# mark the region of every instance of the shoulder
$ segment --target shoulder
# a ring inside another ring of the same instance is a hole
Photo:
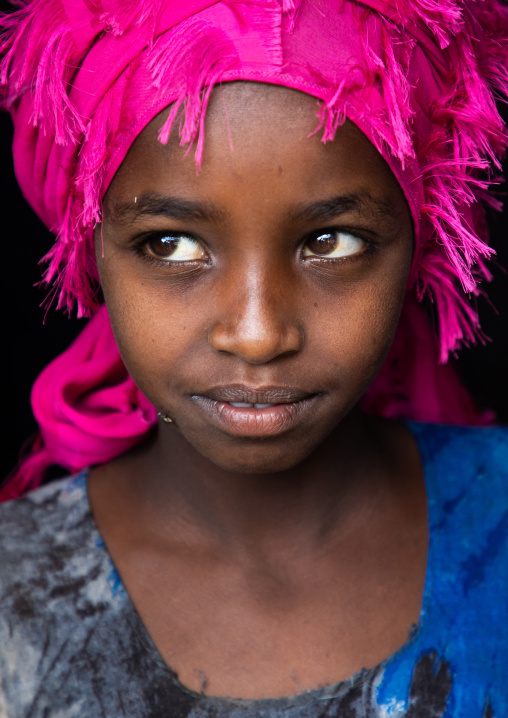
[[[418,443],[424,463],[432,464],[435,470],[441,473],[445,472],[451,481],[454,477],[466,481],[468,477],[488,477],[490,485],[497,484],[501,491],[504,486],[508,493],[508,427],[473,427],[421,424],[411,423],[410,428]]]
[[[72,548],[82,546],[84,535],[89,532],[91,520],[86,492],[86,477],[83,473],[78,476],[51,483],[18,499],[0,504],[0,545],[2,553],[2,561],[0,565],[0,595],[2,585],[12,580],[13,573],[19,577],[26,572],[32,572],[42,563],[53,563],[52,570],[56,568],[63,557],[62,553],[68,554]]]
[[[435,447],[443,447],[460,444],[478,448],[485,447],[499,446],[508,452],[508,426],[480,426],[482,427],[439,424],[433,424],[410,422],[409,426],[416,435],[423,437],[426,443]]]
[[[411,425],[422,455],[428,495],[431,539],[440,544],[447,563],[443,571],[451,576],[462,576],[465,595],[473,584],[490,588],[490,592],[497,602],[500,596],[506,599],[508,588],[508,427],[486,427],[482,428],[418,425]]]
[[[0,547],[2,558],[0,565],[0,626],[8,623],[10,631],[23,621],[47,621],[50,616],[62,615],[70,609],[69,602],[72,596],[72,611],[85,610],[90,603],[90,596],[96,581],[104,570],[106,555],[101,546],[90,511],[86,491],[86,476],[82,475],[50,484],[19,499],[0,505]]]
[[[418,425],[410,425],[420,449],[426,480],[431,526],[448,546],[448,555],[461,553],[461,561],[469,561],[474,554],[484,552],[478,561],[485,565],[491,560],[499,569],[505,593],[508,585],[508,427],[469,427]]]
[[[86,476],[84,472],[77,476],[52,483],[21,498],[0,505],[0,547],[2,558],[0,562],[0,624],[6,620],[14,622],[30,617],[35,620],[52,615],[62,615],[67,611],[86,612],[96,597],[105,591],[98,591],[98,583],[102,584],[113,568],[101,538],[96,529],[87,498]]]
[[[77,703],[84,702],[83,691],[90,690],[93,681],[89,674],[93,674],[97,681],[107,668],[106,652],[118,644],[117,628],[125,608],[123,594],[117,590],[119,579],[97,531],[90,511],[86,489],[86,475],[50,484],[19,499],[0,505],[0,547],[2,558],[0,562],[0,716],[2,699],[13,712],[8,715],[33,715],[29,706],[44,706],[43,715],[49,704],[67,706],[61,715],[98,715],[99,711],[77,713]]]

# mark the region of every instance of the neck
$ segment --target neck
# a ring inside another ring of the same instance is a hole
[[[342,422],[311,456],[296,466],[282,472],[258,474],[232,473],[214,465],[195,451],[174,427],[160,427],[152,442],[141,447],[130,457],[126,465],[132,496],[138,496],[137,506],[158,536],[171,541],[176,527],[180,536],[186,527],[190,540],[214,539],[232,550],[270,552],[290,545],[295,552],[301,544],[323,546],[327,535],[336,532],[337,526],[347,524],[347,517],[370,512],[383,486],[380,474],[386,477],[389,473],[379,439],[380,422],[355,411]]]

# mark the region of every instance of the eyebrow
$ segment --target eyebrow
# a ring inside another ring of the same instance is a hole
[[[216,204],[168,196],[148,191],[130,201],[118,202],[110,202],[108,207],[111,221],[119,223],[132,223],[141,218],[149,216],[157,216],[172,219],[202,221],[219,221],[225,214]],[[288,212],[289,220],[328,221],[346,213],[354,213],[360,215],[368,215],[373,218],[394,219],[398,214],[396,204],[386,200],[376,199],[367,191],[334,197],[309,204],[300,203]]]
[[[204,221],[217,221],[223,214],[217,206],[213,204],[162,195],[152,192],[148,192],[125,202],[110,202],[108,206],[111,220],[118,223],[132,223],[143,217],[150,216],[160,216],[174,219]]]
[[[325,221],[331,220],[345,213],[354,213],[360,215],[368,215],[373,218],[394,219],[398,214],[397,204],[391,201],[374,198],[369,192],[364,191],[335,197],[322,201],[297,206],[291,213],[291,217]]]

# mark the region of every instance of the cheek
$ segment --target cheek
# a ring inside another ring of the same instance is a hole
[[[331,303],[324,295],[315,310],[318,320],[315,338],[321,345],[320,352],[332,359],[341,374],[368,374],[371,381],[381,365],[391,345],[398,323],[404,300],[407,279],[404,265],[395,271],[387,273],[354,283],[338,293]]]
[[[130,374],[139,385],[138,379],[142,378],[146,382],[161,364],[161,359],[172,346],[176,355],[179,350],[178,342],[180,321],[177,312],[160,300],[159,293],[147,287],[142,279],[130,270],[129,263],[112,256],[98,262],[102,288],[114,335],[123,360]]]
[[[165,310],[152,301],[132,297],[120,302],[107,302],[114,334],[121,354],[127,369],[138,385],[150,385],[171,366],[184,354],[184,341],[187,334],[187,325],[182,323],[169,308]]]

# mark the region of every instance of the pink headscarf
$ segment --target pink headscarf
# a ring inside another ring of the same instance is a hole
[[[484,262],[492,253],[486,242],[481,201],[491,201],[486,193],[507,144],[507,133],[495,105],[495,95],[508,94],[508,10],[497,0],[219,0],[31,0],[1,21],[5,29],[0,70],[4,106],[11,111],[15,129],[13,149],[16,173],[27,200],[58,237],[47,257],[46,281],[53,282],[59,308],[77,306],[79,315],[96,315],[73,346],[44,371],[33,388],[33,407],[43,438],[9,490],[12,495],[38,482],[43,467],[56,462],[71,470],[111,459],[144,437],[157,415],[126,374],[114,342],[105,309],[97,306],[98,280],[93,251],[93,228],[100,220],[103,195],[136,136],[164,108],[173,103],[169,118],[160,129],[160,141],[165,143],[180,106],[184,107],[184,119],[179,129],[182,144],[195,145],[196,163],[201,163],[206,108],[213,86],[226,81],[245,80],[285,85],[318,98],[316,129],[327,142],[347,116],[363,131],[389,164],[407,197],[415,225],[415,254],[404,315],[390,358],[366,398],[365,406],[382,414],[432,420],[479,420],[450,369],[436,366],[463,343],[472,343],[480,332],[475,308],[467,301],[481,277],[489,278]],[[435,306],[441,348],[437,351],[418,301],[427,293]],[[427,376],[425,393],[418,385]]]

